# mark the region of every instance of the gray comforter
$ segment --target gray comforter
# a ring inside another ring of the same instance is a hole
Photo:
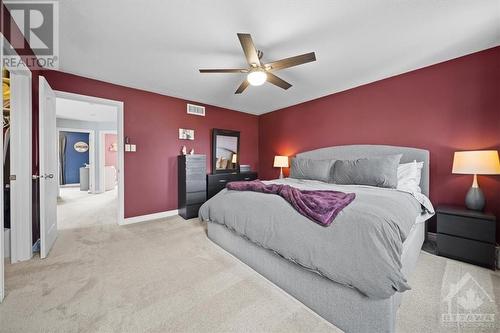
[[[281,256],[334,281],[357,289],[368,297],[377,298],[388,298],[397,291],[402,292],[410,288],[401,270],[401,256],[404,242],[417,218],[422,213],[421,205],[411,194],[389,189],[385,189],[362,186],[341,186],[312,181],[305,181],[286,179],[274,183],[284,183],[306,190],[322,189],[356,193],[356,198],[352,203],[342,210],[329,227],[320,226],[300,214],[280,196],[255,192],[224,190],[206,202],[200,209],[200,217],[206,221],[223,225],[240,235],[261,246],[275,252]]]

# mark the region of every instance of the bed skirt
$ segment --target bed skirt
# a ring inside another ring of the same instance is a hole
[[[387,299],[372,299],[363,295],[356,290],[334,282],[315,273],[305,269],[283,258],[271,251],[263,248],[237,235],[222,225],[215,223],[208,222],[208,238],[249,266],[279,287],[334,325],[346,332],[395,332],[396,313],[401,301],[402,294],[398,293]],[[425,223],[420,223],[415,225],[405,243],[402,257],[403,271],[407,277],[415,267],[425,235]]]

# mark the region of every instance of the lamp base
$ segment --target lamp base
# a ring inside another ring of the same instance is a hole
[[[485,206],[485,198],[483,192],[479,187],[473,187],[475,186],[471,187],[467,193],[465,200],[465,204],[468,209],[473,210],[479,211],[483,211]]]
[[[283,179],[284,177],[283,173],[283,169],[284,168],[280,167],[280,172],[279,179]]]

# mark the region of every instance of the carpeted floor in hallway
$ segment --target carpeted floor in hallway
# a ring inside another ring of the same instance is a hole
[[[58,230],[79,228],[94,225],[113,224],[117,224],[117,188],[103,193],[95,194],[88,193],[87,191],[80,191],[80,187],[61,187],[57,205],[58,225]]]

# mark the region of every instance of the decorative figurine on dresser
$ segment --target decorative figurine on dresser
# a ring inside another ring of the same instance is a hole
[[[250,171],[243,172],[240,168],[240,149],[240,132],[236,131],[219,129],[213,129],[212,142],[212,174],[207,174],[207,186],[206,191],[208,200],[222,190],[230,181],[248,181],[257,179],[257,173]]]
[[[197,218],[199,209],[206,200],[206,155],[187,154],[178,156],[178,199],[179,215],[186,219]]]

